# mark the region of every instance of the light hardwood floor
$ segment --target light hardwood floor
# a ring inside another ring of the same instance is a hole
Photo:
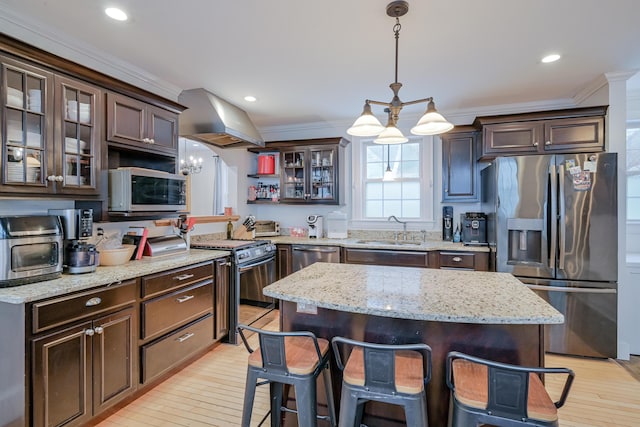
[[[247,354],[244,346],[223,344],[102,422],[98,427],[149,427],[190,426],[194,427],[215,426],[236,426],[240,424],[245,379]],[[559,410],[561,427],[640,427],[640,383],[613,360],[599,360],[553,355],[546,355],[546,367],[558,366],[569,367],[575,371],[576,377],[566,405]],[[252,425],[257,425],[262,417],[268,410],[268,387],[258,387]],[[559,395],[562,384],[560,380],[547,376],[547,387],[553,397]],[[273,322],[267,327],[273,329],[277,322]]]

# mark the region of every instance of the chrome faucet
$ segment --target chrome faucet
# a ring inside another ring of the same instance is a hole
[[[407,236],[407,222],[400,221],[395,215],[392,215],[388,217],[388,221],[394,220],[398,223],[403,225],[403,240],[406,240]],[[398,236],[397,231],[394,236],[395,236],[395,240],[398,240]]]

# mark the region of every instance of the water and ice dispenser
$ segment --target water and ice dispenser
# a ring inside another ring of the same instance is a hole
[[[542,219],[514,218],[509,218],[507,221],[508,243],[508,264],[532,263],[541,264],[545,258],[543,240],[544,223]]]

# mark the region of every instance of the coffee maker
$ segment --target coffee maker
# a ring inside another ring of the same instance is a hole
[[[65,270],[71,274],[87,273],[95,271],[99,261],[99,254],[95,245],[87,243],[87,240],[92,236],[93,228],[93,213],[92,209],[49,209],[48,214],[60,217],[62,223],[64,234],[64,239],[63,243],[64,247],[63,264]]]
[[[319,215],[308,215],[307,219],[308,229],[308,238],[323,238],[323,217]]]

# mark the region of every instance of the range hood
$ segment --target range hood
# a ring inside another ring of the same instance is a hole
[[[182,137],[225,148],[248,147],[264,147],[265,143],[258,131],[250,120],[246,112],[217,96],[202,88],[183,90],[177,101],[188,109],[180,114],[179,125],[179,133]]]

